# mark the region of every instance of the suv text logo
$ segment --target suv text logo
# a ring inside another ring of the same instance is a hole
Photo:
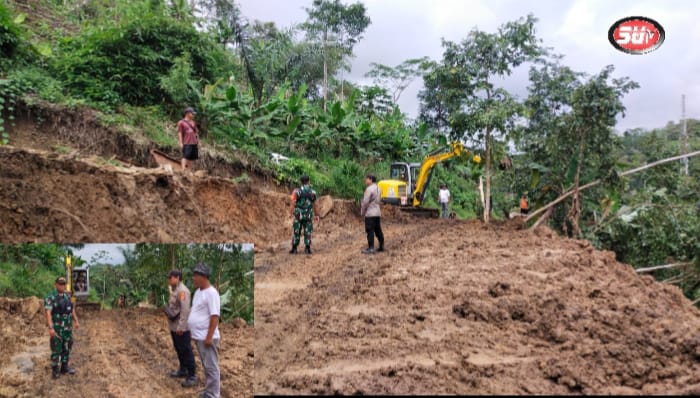
[[[621,19],[614,23],[609,30],[608,37],[611,44],[617,49],[623,52],[631,54],[644,54],[652,51],[661,46],[665,39],[665,31],[659,23],[649,18],[638,16]]]

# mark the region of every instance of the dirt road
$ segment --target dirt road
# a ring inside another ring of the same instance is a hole
[[[48,396],[97,398],[112,397],[194,397],[198,390],[203,389],[203,382],[198,388],[185,389],[167,375],[177,361],[165,320],[154,310],[91,311],[80,314],[82,328],[74,332],[75,342],[72,353],[72,363],[78,374],[53,380],[50,371],[48,339],[42,318],[41,303],[38,299],[28,299],[39,304],[11,305],[12,299],[0,298],[0,313],[6,321],[3,331],[3,346],[0,350],[3,358],[9,358],[0,365],[0,397],[27,397]],[[247,397],[252,395],[252,372],[253,362],[252,343],[254,336],[253,328],[238,329],[228,325],[221,325],[222,339],[220,353],[222,387],[222,397]],[[203,376],[198,358],[198,376]]]
[[[487,227],[478,222],[460,222],[444,220],[384,220],[388,252],[371,256],[360,255],[365,240],[358,218],[351,217],[318,226],[313,256],[287,255],[289,237],[281,234],[277,243],[255,257],[256,288],[255,393],[394,394],[523,394],[660,393],[697,391],[700,380],[700,314],[676,288],[636,275],[631,267],[616,262],[613,253],[595,251],[587,242],[562,239],[546,229],[531,233],[505,225]]]

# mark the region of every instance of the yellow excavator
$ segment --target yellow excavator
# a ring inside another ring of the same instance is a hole
[[[438,209],[428,209],[421,207],[425,199],[425,193],[429,184],[434,166],[439,163],[455,157],[463,156],[468,153],[461,142],[453,142],[449,146],[437,150],[427,155],[421,163],[396,162],[391,165],[390,172],[390,179],[378,181],[382,203],[399,206],[402,210],[411,212],[417,215],[432,216],[436,217],[440,214]],[[472,159],[476,164],[481,162],[480,155],[474,155]]]
[[[89,268],[86,264],[80,267],[75,267],[72,261],[72,257],[70,254],[66,254],[64,261],[67,282],[66,287],[66,291],[70,293],[72,302],[84,308],[100,309],[100,303],[87,302],[90,288],[89,279]]]

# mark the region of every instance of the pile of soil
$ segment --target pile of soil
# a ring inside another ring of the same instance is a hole
[[[616,262],[614,253],[596,251],[588,242],[561,238],[545,227],[530,233],[510,223],[486,226],[480,222],[394,218],[383,219],[388,252],[370,256],[359,254],[365,243],[360,220],[349,216],[342,224],[320,226],[313,256],[289,256],[282,247],[256,255],[256,335],[255,392],[259,394],[312,393],[335,394],[524,394],[691,393],[700,391],[700,313],[676,287],[655,282],[650,276],[638,276],[630,266]]]
[[[168,373],[177,367],[177,360],[167,326],[167,321],[158,310],[133,309],[106,311],[86,311],[78,307],[81,328],[74,332],[74,345],[71,355],[71,363],[77,370],[77,375],[60,377],[57,381],[51,378],[49,345],[41,299],[33,298],[23,300],[0,298],[0,317],[4,320],[2,330],[3,344],[0,348],[0,355],[7,360],[0,364],[0,397],[70,396],[91,398],[106,397],[189,397],[205,387],[202,381],[197,389],[183,389],[177,380],[169,378]],[[251,327],[237,328],[230,324],[221,324],[220,329],[222,336],[220,351],[220,362],[223,398],[252,396],[253,343],[254,331]],[[201,364],[197,358],[198,376],[203,380]]]

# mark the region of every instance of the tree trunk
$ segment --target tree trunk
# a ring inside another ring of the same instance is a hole
[[[491,128],[487,126],[486,133],[486,143],[485,147],[486,152],[485,157],[485,173],[486,187],[484,207],[484,221],[487,225],[489,223],[491,195],[490,163],[490,140]]]
[[[324,31],[323,42],[323,108],[325,112],[327,109],[328,85],[328,76],[327,53],[327,31]]]
[[[479,184],[478,188],[480,196],[480,200],[482,205],[482,208],[485,208],[484,203],[484,191],[483,176],[480,176],[479,179]]]
[[[224,251],[224,246],[220,247],[220,253],[218,261],[218,273],[216,285],[216,289],[219,293],[220,291],[220,285],[222,270],[222,262]]]
[[[572,233],[575,237],[579,237],[582,235],[579,223],[581,211],[580,190],[580,177],[585,144],[583,136],[580,141],[577,162],[577,167],[574,181],[573,198],[571,208],[566,218],[571,222],[572,229]],[[564,229],[566,233],[565,223],[564,225]]]

